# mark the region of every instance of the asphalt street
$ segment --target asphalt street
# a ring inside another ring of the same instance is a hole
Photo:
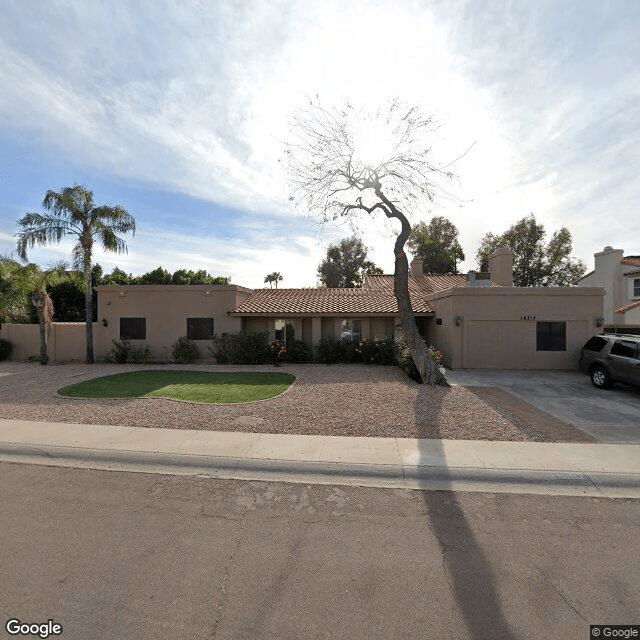
[[[51,620],[63,626],[62,639],[295,639],[318,638],[507,639],[589,638],[589,624],[640,624],[640,556],[640,500],[507,494],[461,493],[229,480],[0,463],[3,516],[0,526],[0,604],[4,637],[12,637],[3,628],[11,617],[32,624]]]

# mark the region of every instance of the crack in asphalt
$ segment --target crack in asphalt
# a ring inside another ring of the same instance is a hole
[[[214,620],[212,633],[210,636],[210,640],[215,640],[219,624],[222,618],[227,597],[227,582],[232,566],[243,541],[245,530],[245,522],[243,518],[235,547],[225,567],[225,573],[220,588],[221,597],[217,612],[216,619]],[[228,520],[232,518],[224,518]]]

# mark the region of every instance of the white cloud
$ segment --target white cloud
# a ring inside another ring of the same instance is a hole
[[[231,251],[221,239],[165,236],[163,243],[179,252],[170,256],[139,234],[127,260],[144,271],[159,264],[178,269],[195,256],[216,272],[233,274],[234,283],[254,285],[282,262],[295,272],[290,281],[298,287],[315,283],[315,268],[327,243],[351,232],[346,228],[315,238],[296,226],[293,250],[269,234],[292,214],[278,162],[292,112],[313,94],[330,104],[346,98],[369,105],[397,96],[432,113],[444,124],[434,142],[434,158],[446,162],[474,146],[454,167],[461,182],[450,185],[459,202],[436,202],[430,213],[447,216],[458,226],[467,258],[462,268],[475,267],[474,253],[484,232],[501,232],[532,210],[550,231],[569,225],[578,254],[587,261],[604,244],[620,245],[640,236],[637,145],[640,141],[636,34],[638,18],[632,4],[619,11],[595,3],[520,3],[449,1],[427,5],[411,1],[360,0],[349,4],[339,0],[224,3],[197,2],[177,4],[168,0],[139,5],[84,2],[16,5],[0,17],[0,118],[17,137],[25,132],[80,166],[137,184],[144,183],[257,214],[264,228],[261,236],[248,223]],[[376,218],[360,228],[375,261],[392,270],[392,233],[385,220]],[[429,210],[411,212],[414,220],[426,219]],[[0,246],[16,242],[0,234]],[[190,243],[199,250],[179,251]],[[176,260],[171,265],[155,255]]]

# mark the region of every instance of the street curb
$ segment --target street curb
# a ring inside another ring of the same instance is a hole
[[[289,482],[396,488],[583,496],[621,498],[640,498],[640,474],[516,469],[427,466],[408,466],[384,464],[302,461],[118,450],[15,443],[0,443],[0,461],[91,469],[237,479],[248,479]]]

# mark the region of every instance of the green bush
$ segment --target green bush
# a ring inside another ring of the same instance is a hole
[[[143,362],[150,355],[150,349],[148,345],[144,345],[143,347],[134,347],[129,340],[121,341],[112,340],[113,347],[109,354],[108,359],[114,361],[119,364],[131,363],[138,364]]]
[[[365,337],[356,347],[357,358],[359,362],[369,364],[392,365],[396,365],[396,359],[394,347],[394,340],[387,338],[373,340]]]
[[[179,364],[185,364],[194,362],[200,358],[200,354],[196,344],[185,336],[178,339],[172,347],[172,355],[175,362]]]
[[[344,345],[341,341],[328,339],[322,339],[316,347],[317,358],[320,363],[327,364],[335,364],[339,362],[344,362],[346,358],[345,349]]]
[[[245,334],[231,334],[225,333],[220,336],[214,336],[212,346],[208,348],[219,364],[265,364],[271,361],[271,350],[268,341],[267,334],[263,332],[253,332]]]
[[[396,339],[395,353],[396,361],[399,368],[410,378],[418,382],[422,382],[422,379],[413,359],[412,355],[408,346],[403,338]]]
[[[8,340],[0,339],[0,361],[5,360],[9,358],[12,352],[13,348],[13,344]]]
[[[322,340],[317,346],[317,355],[319,362],[326,364],[362,362],[368,364],[395,365],[396,361],[393,339],[386,338],[373,340],[366,338],[358,342],[344,342],[337,340]]]
[[[280,362],[286,359],[287,355],[287,350],[285,344],[281,340],[277,339],[269,344],[270,359],[274,366],[280,366]]]
[[[403,338],[399,338],[396,342],[396,360],[399,367],[405,372],[407,376],[416,381],[421,383],[422,379],[416,366],[408,346]],[[428,345],[428,352],[439,367],[442,363],[442,354],[432,345]]]
[[[286,357],[286,361],[292,363],[302,363],[311,361],[312,355],[311,350],[305,342],[297,340],[292,340],[287,348]]]

